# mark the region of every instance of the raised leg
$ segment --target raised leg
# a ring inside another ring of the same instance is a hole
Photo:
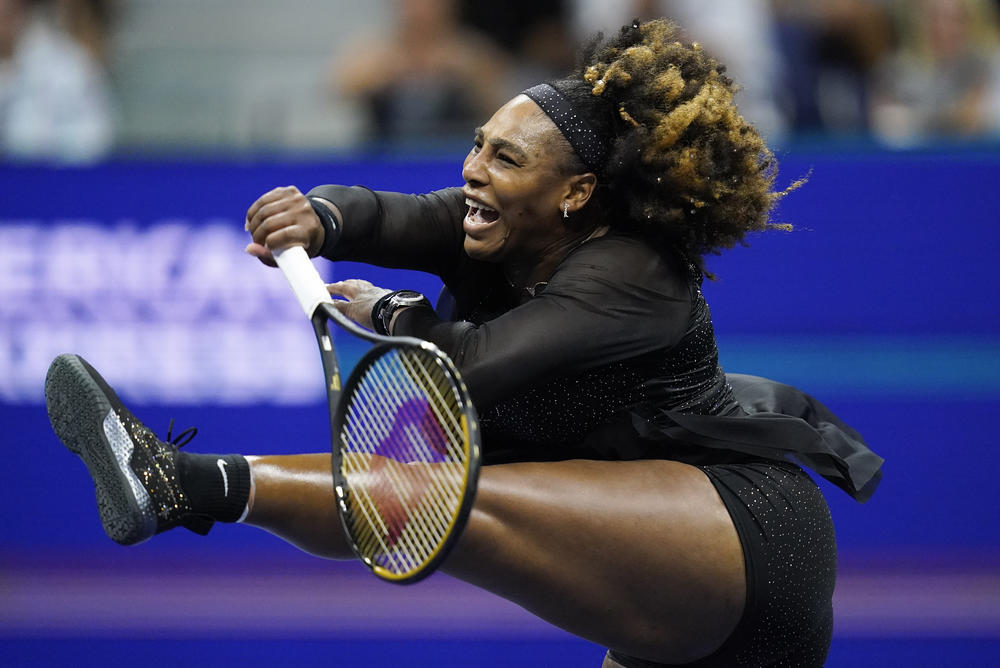
[[[308,553],[325,558],[346,559],[354,556],[343,532],[334,499],[330,454],[303,454],[259,457],[248,457],[254,480],[255,489],[250,501],[250,510],[244,523],[264,529]]]
[[[742,613],[746,590],[742,550],[730,517],[708,478],[696,467],[669,461],[602,462],[584,460],[492,466],[482,469],[477,497],[466,530],[442,568],[445,572],[506,598],[567,631],[628,654],[666,663],[682,663],[702,657],[718,648],[735,627]],[[350,557],[333,502],[329,454],[251,458],[257,492],[246,522],[268,530],[309,553],[332,558]]]
[[[490,466],[482,470],[476,499],[467,527],[443,566],[446,572],[509,599],[550,622],[580,636],[631,655],[667,663],[683,663],[705,656],[721,645],[739,621],[745,599],[745,576],[741,544],[723,503],[705,474],[694,466],[668,461],[599,462],[579,460]],[[53,361],[46,379],[46,401],[52,426],[69,450],[82,458],[94,480],[102,523],[111,538],[129,545],[180,525],[204,533],[214,520],[233,518],[231,506],[223,509],[223,517],[204,515],[199,466],[179,466],[177,448],[160,440],[126,409],[97,372],[78,356],[64,355]],[[329,454],[248,457],[255,488],[247,477],[235,505],[249,510],[244,521],[269,531],[309,553],[330,558],[351,557],[335,507]],[[230,496],[228,461],[234,468],[245,461],[211,455],[208,468],[212,482]]]

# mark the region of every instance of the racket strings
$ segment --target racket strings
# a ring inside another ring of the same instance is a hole
[[[371,550],[377,548],[388,558],[410,560],[423,558],[431,547],[444,539],[451,517],[440,509],[445,505],[453,505],[461,492],[443,478],[442,464],[432,464],[434,470],[418,471],[412,463],[405,470],[393,463],[380,467],[379,474],[382,478],[382,484],[375,482],[374,491],[380,497],[377,504],[364,486],[359,486],[360,508],[367,523],[377,531],[365,531],[367,539],[365,549]],[[462,483],[462,472],[457,470],[452,477]],[[407,563],[389,564],[396,568],[407,569]],[[378,466],[369,462],[373,471]],[[433,474],[417,477],[421,473]]]
[[[416,514],[421,526],[433,531],[436,527],[437,531],[427,537],[432,540],[443,538],[442,531],[446,531],[450,518],[439,509],[456,495],[454,485],[447,485],[441,470],[442,465],[437,465],[437,475],[429,477],[431,495],[450,497],[433,499],[431,504],[415,504],[410,502],[415,487],[427,485],[429,479],[418,480],[413,477],[414,471],[409,471],[410,475],[399,475],[394,467],[385,467],[379,471],[390,483],[390,490],[380,489],[384,493],[388,491],[395,495],[395,501],[401,506],[409,509],[409,514]],[[392,536],[393,530],[383,519],[384,512],[374,510],[376,503],[363,484],[352,486],[363,502],[357,508],[363,515],[366,524],[379,530],[373,533],[369,530],[363,531],[367,539],[365,549],[373,550],[375,541],[384,553],[390,553],[390,546],[380,536]],[[384,430],[388,426],[381,412],[371,412],[371,397],[368,402],[358,404],[365,408],[365,418],[379,423]],[[358,474],[365,472],[374,467],[370,461],[362,459],[353,463],[350,468]],[[413,553],[419,553],[417,546],[413,545],[410,536],[404,534],[401,541],[403,548]],[[460,470],[453,477],[461,484],[464,479]],[[427,508],[437,516],[433,519],[427,516]],[[397,507],[394,519],[400,521],[400,511]],[[383,496],[383,506],[387,499]],[[371,450],[370,444],[366,450]]]
[[[393,392],[393,386],[388,387],[383,383],[376,381],[381,390],[392,392],[392,400],[401,407],[397,412],[397,416],[401,416],[408,436],[410,436],[409,445],[422,449],[420,453],[425,461],[433,460],[433,453],[427,448],[421,433],[413,434],[413,405],[406,402],[397,392]],[[372,396],[369,386],[359,386],[359,391],[367,399],[359,406],[365,411],[365,417],[388,431],[390,427],[385,410],[372,411],[372,406],[384,406],[383,395]],[[450,442],[448,459],[460,459],[464,456],[462,439],[464,433],[452,433],[448,434]],[[456,396],[449,407],[451,417],[460,410]],[[460,422],[451,421],[455,430],[461,430]],[[409,486],[405,480],[401,480],[399,484],[403,487]],[[435,396],[441,397],[440,387]],[[441,475],[431,480],[442,480]],[[440,485],[436,485],[436,491],[440,491]],[[447,382],[447,378],[442,378],[443,382]],[[440,415],[440,411],[436,411],[436,415]],[[367,432],[362,432],[362,437]],[[376,376],[370,377],[374,380]],[[451,390],[450,386],[446,389]]]
[[[462,398],[455,388],[453,377],[435,356],[417,348],[389,350],[371,364],[357,384],[345,412],[341,437],[341,468],[350,491],[348,502],[350,529],[362,557],[395,573],[406,573],[429,560],[446,539],[462,504],[468,470],[468,435]]]
[[[430,502],[416,505],[412,508],[429,528],[437,531],[429,537],[435,541],[440,540],[446,533],[451,520],[451,514],[442,512],[443,508],[453,506],[461,498],[462,470],[446,471],[447,465],[442,463],[426,471],[432,474],[417,482],[424,486]],[[429,366],[423,358],[405,355],[400,355],[399,360],[405,369],[409,377],[415,379],[426,390],[433,390],[425,395],[431,401],[429,405],[434,411],[438,425],[445,423],[444,416],[452,417],[452,429],[460,429],[459,422],[454,420],[454,413],[458,408],[457,397],[452,390],[451,386],[440,365],[434,359]],[[462,445],[459,438],[452,433],[449,439],[449,450],[446,461],[462,456]],[[445,406],[445,396],[452,398],[451,406]],[[443,455],[439,448],[435,448],[439,455]],[[430,512],[436,517],[430,517],[426,511]],[[447,436],[439,432],[437,436]]]

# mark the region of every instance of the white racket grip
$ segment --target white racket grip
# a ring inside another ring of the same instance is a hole
[[[309,257],[305,249],[300,246],[296,246],[272,253],[276,262],[290,285],[307,317],[311,318],[320,303],[332,301],[324,282]]]

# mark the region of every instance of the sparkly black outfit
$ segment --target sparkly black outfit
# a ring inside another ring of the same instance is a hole
[[[463,252],[462,220],[467,210],[459,188],[416,196],[323,185],[309,193],[336,203],[346,221],[339,237],[328,230],[323,256],[431,272],[441,277],[446,287],[436,310],[412,308],[399,312],[394,331],[434,341],[453,358],[465,377],[481,417],[486,463],[534,460],[667,458],[696,465],[708,475],[728,508],[743,544],[748,576],[748,597],[742,622],[720,650],[692,666],[821,666],[833,632],[831,600],[836,570],[836,550],[830,514],[817,486],[789,457],[807,465],[860,500],[867,500],[878,481],[881,459],[865,447],[861,437],[814,400],[796,389],[760,378],[724,374],[719,364],[710,314],[700,289],[700,276],[681,255],[656,250],[639,238],[613,232],[579,245],[531,295],[510,286],[497,264],[474,261]],[[655,665],[612,653],[624,665]]]

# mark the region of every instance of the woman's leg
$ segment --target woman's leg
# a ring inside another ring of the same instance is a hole
[[[244,523],[264,529],[306,552],[317,556],[334,559],[348,559],[354,555],[345,537],[336,507],[331,470],[331,455],[327,453],[257,457],[247,457],[255,485],[249,503],[249,511]]]
[[[630,462],[573,461],[498,465],[482,469],[477,497],[466,528],[443,567],[446,572],[512,600],[546,620],[583,637],[637,657],[672,663],[694,660],[715,650],[737,625],[744,603],[746,587],[741,545],[732,521],[714,487],[700,469],[676,462],[649,460]],[[81,457],[94,481],[100,515],[107,534],[119,543],[132,544],[179,525],[204,534],[214,521],[246,520],[311,553],[334,558],[350,556],[335,509],[329,454],[245,458],[236,456],[184,455],[159,439],[127,410],[101,376],[79,356],[62,355],[53,362],[46,379],[46,401],[53,428],[70,451]]]
[[[674,664],[699,658],[716,649],[736,626],[744,603],[746,587],[741,547],[732,521],[714,487],[699,469],[676,462],[651,460],[631,462],[572,461],[499,465],[482,469],[477,497],[466,528],[443,567],[446,572],[512,600],[546,620],[583,637],[631,655]],[[54,360],[46,379],[46,401],[52,426],[69,450],[81,457],[94,481],[101,521],[111,538],[130,545],[180,525],[204,534],[214,521],[244,521],[269,531],[310,553],[333,558],[350,557],[335,509],[329,454],[253,457],[178,454],[175,447],[160,440],[128,411],[100,375],[79,356],[65,355]]]
[[[444,572],[504,597],[567,631],[630,655],[668,663],[681,663],[703,657],[718,648],[739,622],[745,599],[745,574],[742,549],[731,520],[713,485],[698,468],[672,461],[599,462],[575,461],[497,465],[482,468],[475,504],[464,533],[443,566]],[[331,558],[350,557],[334,507],[329,454],[250,458],[256,489],[246,523],[264,528],[307,552]]]

